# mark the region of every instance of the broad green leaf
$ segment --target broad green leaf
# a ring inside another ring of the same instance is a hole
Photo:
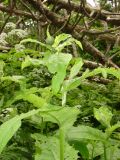
[[[10,140],[15,133],[21,125],[21,121],[19,117],[20,116],[17,116],[4,123],[0,126],[0,154],[4,148],[9,140]]]
[[[115,146],[108,144],[110,145],[106,147],[106,156],[107,160],[119,160],[120,158],[120,150],[118,146],[119,145],[115,145]],[[105,160],[104,154],[102,155],[101,156],[101,160]]]
[[[89,143],[87,146],[87,147],[89,151],[89,159],[92,159],[96,157],[97,159],[97,157],[102,155],[104,152],[104,147],[103,142],[99,141],[94,141],[93,143]]]
[[[21,68],[23,69],[31,65],[36,66],[40,66],[38,65],[44,64],[44,61],[39,59],[30,58],[28,55],[26,58],[25,56],[25,61],[22,62]]]
[[[38,134],[33,134],[32,137],[33,138],[36,140],[35,147],[36,147],[35,160],[60,160],[60,147],[59,140],[58,138],[54,136],[50,137],[48,137]],[[65,155],[64,159],[67,160],[73,160],[73,159],[77,160],[78,156],[78,151],[77,151],[71,146],[67,143],[65,143],[64,146],[65,149],[64,154]]]
[[[86,79],[87,76],[88,78],[89,72],[88,68],[82,75],[83,76],[79,77],[73,79],[65,80],[63,84],[62,92],[68,91],[74,89],[80,85],[82,81]]]
[[[100,73],[104,75],[102,76],[105,76],[106,78],[107,74],[110,74],[114,76],[119,79],[120,79],[120,69],[110,68],[99,68],[101,67],[95,69],[89,73],[88,78],[90,76],[94,76],[100,74]]]
[[[110,128],[110,122],[112,118],[113,115],[110,110],[106,107],[100,107],[99,109],[95,108],[94,109],[94,115],[97,120],[104,126],[108,128],[109,126]]]
[[[28,38],[23,40],[19,43],[21,44],[30,42],[33,43],[40,44],[42,46],[47,46],[45,44],[35,39]]]
[[[76,43],[82,50],[82,46],[80,42],[72,37],[71,35],[67,34],[63,34],[65,33],[61,34],[57,36],[56,37],[53,45],[51,46],[56,50],[58,51],[56,52],[59,52],[63,50],[66,46],[72,45],[72,43]]]
[[[70,143],[75,149],[75,150],[79,151],[79,152],[82,156],[82,158],[87,159],[89,159],[89,152],[87,147],[87,143],[80,141],[71,141]]]
[[[11,99],[6,102],[5,107],[8,107],[13,103],[17,101],[22,99],[31,103],[35,106],[35,107],[40,108],[47,105],[47,104],[44,98],[43,98],[39,96],[34,94],[34,93],[38,92],[38,89],[34,87],[33,88],[27,89],[20,91],[16,92],[14,97],[11,98]]]
[[[45,59],[46,67],[47,65],[48,69],[50,72],[56,74],[53,77],[52,81],[52,85],[53,93],[56,94],[59,90],[64,79],[66,75],[66,70],[69,63],[72,58],[72,55],[68,54],[65,54],[61,53],[59,54],[54,54],[47,57]]]
[[[63,87],[63,91],[66,91],[74,89],[80,85],[82,81],[89,77],[97,75],[102,73],[106,77],[105,73],[106,74],[110,74],[114,76],[119,79],[120,79],[120,71],[119,69],[109,68],[96,68],[98,69],[94,69],[94,70],[90,72],[89,69],[86,69],[85,73],[84,71],[81,77],[76,77],[78,78],[71,79],[64,81]]]
[[[106,141],[106,134],[99,130],[88,126],[81,125],[77,127],[73,127],[69,130],[68,134],[68,138],[71,142],[71,140],[81,141],[81,139],[95,140],[102,141],[102,142]]]
[[[53,45],[51,46],[56,49],[58,48],[56,47],[58,47],[60,43],[64,43],[67,39],[71,38],[71,35],[62,33],[63,34],[61,34],[57,36],[56,37]]]
[[[54,54],[50,55],[46,58],[45,59],[46,66],[47,66],[49,71],[52,73],[55,73],[60,71],[58,70],[62,67],[64,67],[66,69],[69,63],[72,58],[72,55],[70,54],[65,54],[62,53],[58,54]]]
[[[8,142],[12,137],[21,125],[21,120],[24,118],[26,118],[35,114],[39,112],[41,110],[37,109],[39,110],[34,110],[24,114],[21,114],[19,117],[18,115],[2,124],[0,127],[0,153],[1,153]]]
[[[23,69],[31,65],[31,59],[28,55],[26,58],[25,56],[25,60],[22,62],[21,66],[21,69]]]
[[[57,94],[65,77],[66,76],[66,72],[65,68],[61,67],[59,70],[59,72],[55,75],[53,76],[52,81],[52,89],[54,94]]]
[[[10,99],[5,103],[4,108],[10,107],[13,103],[17,101],[22,99],[23,95],[23,92],[21,91],[17,91],[19,92],[16,92],[14,97],[10,97],[12,98]]]
[[[106,135],[107,133],[109,137],[116,129],[120,128],[120,121],[117,122],[117,123],[106,129]]]
[[[27,118],[36,114],[42,111],[41,109],[37,109],[35,110],[36,109],[29,111],[30,112],[20,114],[19,116],[20,120]],[[46,111],[45,109],[44,111]]]
[[[75,39],[71,37],[68,38],[64,41],[59,44],[57,48],[56,46],[56,50],[59,52],[62,51],[65,47],[73,44],[74,43],[76,43],[82,50],[82,46],[80,42]]]
[[[85,78],[89,77],[90,70],[87,68],[83,73],[81,77],[80,78],[84,80]]]
[[[75,39],[72,40],[83,50],[83,48],[81,42]]]
[[[45,101],[48,102],[51,100],[52,95],[51,86],[47,87],[38,89],[40,90],[41,97],[45,99],[43,100],[47,100]]]
[[[78,109],[76,108],[62,107],[56,106],[52,106],[50,107],[54,110],[48,113],[50,114],[41,113],[41,115],[44,119],[44,121],[49,121],[55,123],[57,123],[60,127],[65,129],[66,130],[70,128],[72,126],[76,119],[78,114],[80,113]],[[64,115],[66,116],[63,116]]]
[[[120,69],[110,68],[106,68],[108,74],[110,74],[114,76],[119,79],[120,79]]]
[[[74,89],[80,85],[81,83],[81,78],[76,78],[72,79],[66,80],[63,82],[63,85],[62,92],[68,91]]]
[[[22,98],[22,99],[27,101],[31,103],[36,107],[39,108],[43,107],[47,105],[46,101],[41,97],[34,94],[27,94],[25,93],[23,97]]]
[[[73,67],[71,68],[70,73],[69,79],[71,79],[76,76],[79,72],[83,64],[83,63],[82,59],[80,59],[78,58],[75,63]]]
[[[104,68],[97,68],[91,71],[92,72],[87,73],[86,78],[89,77],[97,75],[101,73],[102,73],[103,69]]]
[[[38,44],[50,50],[52,50],[51,46],[50,46],[39,41],[35,39],[28,38],[23,40],[19,43],[21,44],[26,43],[33,43]]]
[[[73,39],[71,38],[66,39],[63,43],[62,41],[58,46],[57,48],[56,46],[56,49],[58,53],[62,51],[66,46],[68,46],[72,45],[73,41]]]

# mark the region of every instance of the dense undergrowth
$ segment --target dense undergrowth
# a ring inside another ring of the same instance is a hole
[[[61,34],[57,36],[52,44],[44,44],[32,39],[23,39],[17,46],[7,53],[0,53],[0,134],[0,160],[33,160],[31,159],[39,160],[109,160],[119,160],[120,156],[120,135],[119,131],[120,123],[119,109],[120,101],[120,70],[112,68],[99,68],[92,70],[83,68],[83,62],[81,58],[73,58],[71,54],[65,52],[66,46],[70,46],[72,43],[76,43],[82,51],[81,43],[67,34]],[[106,85],[97,83],[87,79],[95,75],[112,78],[114,80],[110,83]],[[36,45],[40,45],[44,48],[44,52],[40,53],[31,48],[35,47]],[[50,35],[47,33],[49,38]]]

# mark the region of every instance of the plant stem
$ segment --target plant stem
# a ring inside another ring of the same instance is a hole
[[[93,160],[94,154],[94,147],[93,145],[92,152],[92,160]]]
[[[65,106],[66,104],[66,98],[67,92],[64,92],[62,96],[62,106]]]
[[[59,131],[60,135],[60,160],[64,160],[64,131],[61,127]]]
[[[106,145],[104,143],[104,159],[107,160],[107,156],[106,149]]]

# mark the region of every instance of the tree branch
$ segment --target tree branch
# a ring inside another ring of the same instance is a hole
[[[38,18],[36,19],[35,18],[31,13],[24,11],[16,9],[14,9],[13,8],[12,13],[19,16],[23,16],[33,19],[33,20],[38,20]],[[3,13],[4,12],[10,13],[11,11],[11,9],[5,6],[0,4],[0,9]]]
[[[64,8],[64,9],[76,12],[78,12],[87,16],[88,17],[95,18],[97,16],[98,19],[106,21],[109,23],[113,24],[114,25],[120,25],[120,17],[116,17],[118,14],[119,16],[119,13],[115,13],[113,14],[110,12],[103,10],[101,10],[101,13],[99,8],[94,8],[89,5],[85,5],[84,7],[79,7],[79,5],[73,2],[72,1],[70,6],[66,1],[63,0],[51,0],[49,2],[49,4],[53,4],[56,3],[56,1],[57,1],[57,4],[57,5],[61,7],[61,9]],[[92,12],[92,16],[91,14]]]

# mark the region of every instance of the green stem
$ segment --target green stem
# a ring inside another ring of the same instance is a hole
[[[92,152],[92,158],[91,159],[93,160],[94,154],[94,147],[93,145]]]
[[[60,160],[64,160],[64,130],[60,128],[59,132],[60,134]]]
[[[106,149],[106,145],[104,143],[104,159],[107,160],[107,156]]]
[[[66,104],[66,100],[67,92],[64,92],[62,96],[62,106],[64,107]]]

